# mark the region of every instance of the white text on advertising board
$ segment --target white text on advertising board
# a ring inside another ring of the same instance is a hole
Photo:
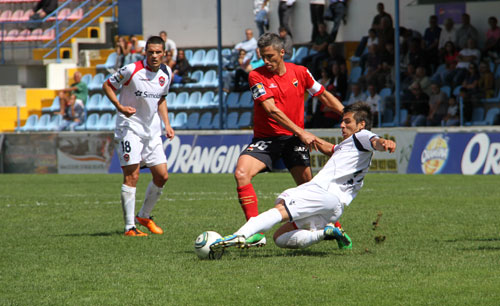
[[[483,133],[478,133],[468,143],[463,154],[461,164],[462,174],[479,174],[478,171],[484,166],[482,174],[487,174],[491,173],[496,174],[500,174],[500,143],[491,143],[487,134]],[[478,151],[476,155],[472,153]],[[478,147],[478,150],[474,148]]]

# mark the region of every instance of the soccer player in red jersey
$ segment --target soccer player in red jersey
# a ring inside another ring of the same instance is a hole
[[[342,114],[343,106],[340,101],[327,91],[313,77],[307,68],[290,63],[285,62],[283,58],[285,54],[283,40],[275,33],[265,33],[258,41],[258,47],[265,65],[250,72],[249,77],[249,83],[254,101],[254,137],[246,149],[240,154],[234,174],[237,184],[238,198],[247,220],[258,215],[258,206],[257,197],[251,181],[254,176],[263,171],[272,171],[274,162],[282,158],[297,185],[310,181],[312,177],[309,152],[312,149],[317,149],[317,145],[321,141],[314,135],[304,130],[304,95],[307,90],[311,96],[317,96],[320,101],[335,112]],[[247,239],[247,246],[263,246],[266,242],[265,236],[261,234],[256,234]]]

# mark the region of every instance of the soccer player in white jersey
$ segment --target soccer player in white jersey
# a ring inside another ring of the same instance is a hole
[[[146,43],[146,59],[124,66],[110,77],[103,85],[104,92],[117,109],[118,113],[115,131],[115,149],[120,160],[124,178],[121,190],[121,199],[125,223],[125,236],[147,236],[147,234],[137,229],[135,222],[147,227],[149,231],[155,234],[163,234],[163,230],[153,221],[150,214],[161,194],[163,187],[168,179],[167,162],[161,138],[161,126],[160,117],[164,124],[166,137],[170,139],[174,138],[174,131],[169,124],[166,98],[171,81],[172,73],[169,67],[160,63],[165,52],[164,41],[158,36],[151,36]],[[135,214],[135,201],[136,187],[139,177],[141,162],[151,169],[152,180],[148,185],[143,205],[137,216]],[[120,99],[117,98],[116,91],[121,87]]]
[[[251,219],[237,231],[233,234],[217,240],[210,246],[214,250],[230,246],[246,247],[246,238],[258,232],[267,231],[280,222],[287,222],[274,233],[274,240],[277,246],[284,248],[304,248],[324,240],[339,240],[346,244],[350,243],[342,231],[332,224],[339,219],[345,207],[351,203],[363,185],[363,179],[369,168],[372,156],[374,150],[394,152],[396,145],[393,141],[381,138],[370,131],[372,114],[369,105],[363,102],[358,102],[344,108],[343,119],[341,125],[343,140],[340,144],[334,145],[322,140],[317,140],[313,146],[323,153],[331,157],[322,169],[311,181],[285,191],[279,195],[275,203],[275,207]]]

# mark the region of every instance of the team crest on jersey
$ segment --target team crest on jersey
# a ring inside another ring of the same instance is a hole
[[[159,77],[159,82],[160,86],[164,86],[165,82],[165,78],[162,76]]]
[[[127,153],[123,155],[123,158],[125,162],[128,162],[130,158],[129,153],[128,155]]]
[[[292,83],[296,88],[298,85],[298,81],[295,77],[292,81]]]
[[[258,83],[251,87],[251,91],[252,93],[253,99],[256,99],[266,94],[266,91],[263,84],[262,83]]]

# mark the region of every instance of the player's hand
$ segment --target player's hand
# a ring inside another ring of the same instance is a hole
[[[125,115],[126,117],[130,117],[136,113],[136,109],[132,107],[128,106],[121,106],[119,109],[119,111]]]
[[[172,140],[174,138],[175,134],[174,130],[173,129],[170,125],[166,126],[165,127],[165,135],[168,139]]]
[[[310,151],[313,149],[317,151],[318,150],[317,145],[320,142],[317,137],[313,134],[309,132],[305,131],[303,131],[299,136],[298,134],[299,139],[308,147]]]
[[[384,151],[390,151],[388,152],[393,153],[395,151],[396,147],[396,143],[394,141],[383,139],[381,139],[380,144],[383,147]]]

